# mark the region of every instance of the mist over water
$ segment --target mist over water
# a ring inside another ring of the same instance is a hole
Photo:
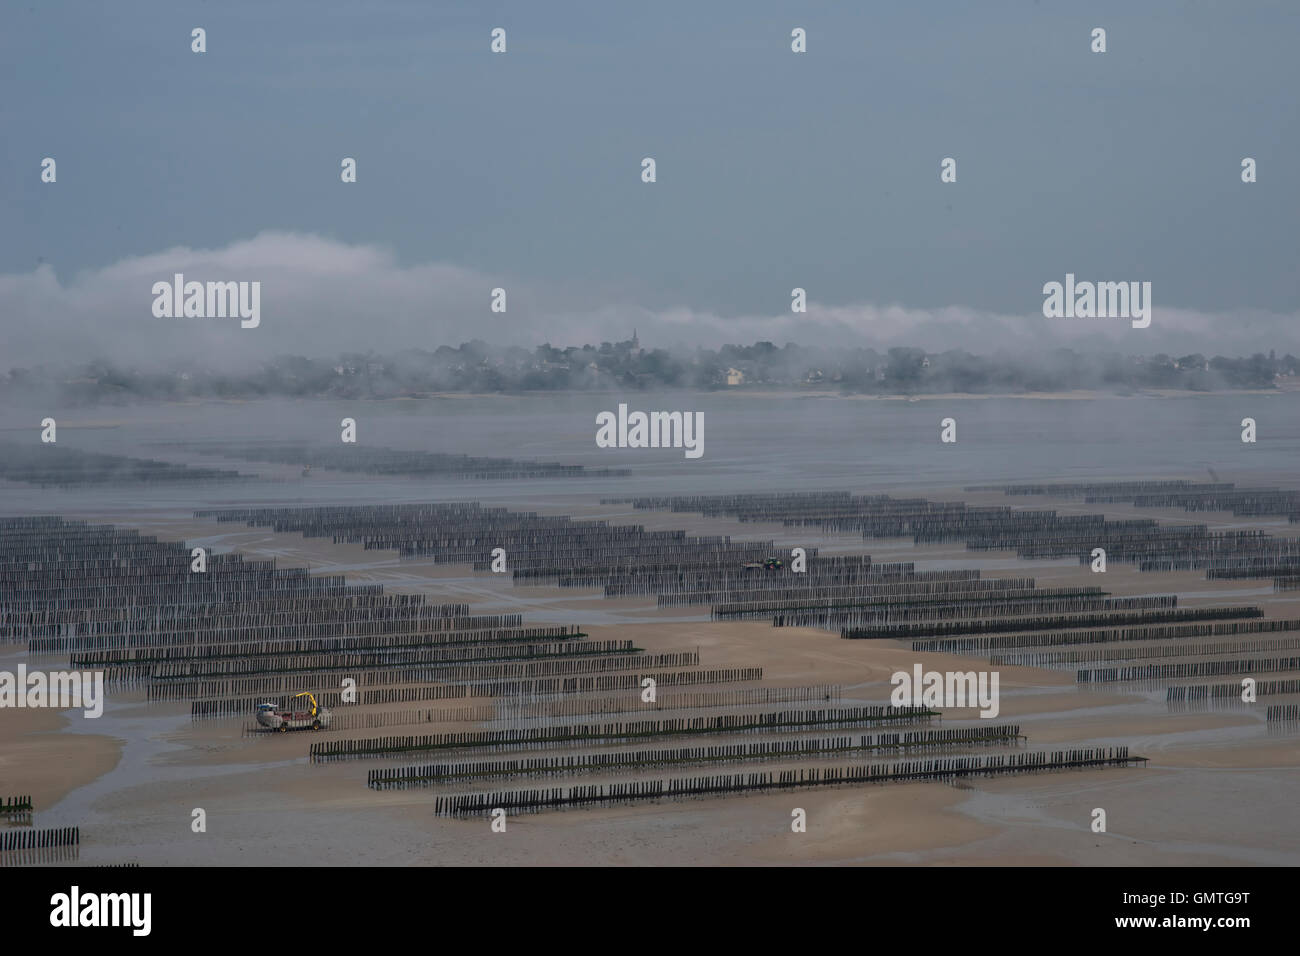
[[[10,513],[93,513],[98,509],[173,509],[181,516],[203,506],[248,502],[289,504],[466,501],[541,505],[620,496],[830,490],[907,495],[917,490],[1003,482],[1139,478],[1213,480],[1294,487],[1300,452],[1300,394],[1216,394],[1182,398],[1109,398],[1071,400],[932,398],[908,401],[709,393],[583,393],[387,401],[245,402],[88,409],[5,409],[0,417],[4,440],[39,444],[39,420],[49,414],[58,420],[58,447],[164,460],[260,476],[251,481],[40,488],[13,482],[0,483],[0,509]],[[339,421],[356,418],[359,451],[368,446],[630,469],[631,476],[508,480],[435,480],[314,469],[306,478],[296,466],[229,458],[165,444],[196,441],[340,443]],[[704,456],[691,461],[680,448],[597,448],[596,416],[623,401],[631,411],[698,411],[704,414]],[[1240,442],[1241,421],[1255,418],[1261,439],[1253,445]],[[957,443],[940,442],[940,420],[957,420]]]

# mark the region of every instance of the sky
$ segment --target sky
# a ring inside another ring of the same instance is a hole
[[[201,356],[251,362],[284,351],[313,354],[453,345],[471,338],[526,346],[640,339],[648,347],[754,342],[989,349],[1061,344],[1148,353],[1300,351],[1297,158],[1300,154],[1300,4],[1289,2],[740,3],[472,2],[16,2],[0,0],[0,124],[0,367],[105,356],[141,362]],[[1155,315],[1148,330],[1117,320],[1044,319],[1042,286],[1069,273],[1094,281],[1151,281]],[[197,280],[260,280],[263,318],[255,330],[221,319],[157,319],[150,286],[178,272]],[[807,289],[808,313],[790,312],[791,288]],[[489,312],[492,287],[507,289],[507,313]],[[341,158],[357,159],[357,183],[340,182]],[[492,28],[506,29],[507,53],[490,52]],[[790,51],[792,28],[807,30],[807,53]],[[957,182],[939,181],[944,157],[957,160]],[[57,160],[57,182],[41,182],[42,158]],[[1242,183],[1240,163],[1254,157],[1259,181]],[[192,28],[206,29],[206,53],[191,52]],[[1091,52],[1093,27],[1106,29],[1107,52]],[[657,182],[641,182],[642,158],[655,158]]]

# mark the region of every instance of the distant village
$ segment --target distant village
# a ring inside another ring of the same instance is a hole
[[[1059,349],[1030,355],[1003,353],[979,356],[959,349],[935,353],[915,348],[818,348],[760,342],[684,352],[643,346],[635,329],[628,341],[561,347],[545,344],[532,349],[493,346],[480,340],[428,350],[414,348],[397,355],[348,353],[327,360],[282,354],[240,374],[208,369],[199,361],[173,369],[134,368],[101,361],[70,368],[15,368],[0,376],[0,395],[56,391],[58,399],[75,404],[204,398],[251,399],[269,397],[378,399],[427,396],[442,393],[501,393],[652,390],[785,390],[855,394],[906,395],[949,393],[995,394],[1097,390],[1126,394],[1155,389],[1203,391],[1300,387],[1300,359],[1259,353],[1247,357],[1146,355],[1138,356]]]

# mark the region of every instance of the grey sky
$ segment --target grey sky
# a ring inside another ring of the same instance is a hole
[[[826,320],[827,311],[898,305],[927,315],[952,306],[966,316],[970,348],[1017,329],[978,325],[982,314],[1041,319],[1042,284],[1073,272],[1082,279],[1151,280],[1158,313],[1152,333],[1173,335],[1174,310],[1218,316],[1218,336],[1240,335],[1239,353],[1293,342],[1300,301],[1296,245],[1300,3],[617,3],[173,2],[5,4],[0,56],[4,228],[0,232],[0,299],[11,355],[27,362],[48,350],[47,326],[64,334],[96,321],[85,347],[154,339],[146,276],[137,295],[130,261],[189,246],[246,271],[192,278],[264,279],[262,339],[237,329],[203,330],[191,342],[231,340],[249,353],[311,334],[322,346],[400,342],[414,328],[432,345],[480,334],[528,344],[586,334],[615,339],[636,320],[664,340],[745,339],[762,316],[775,337],[800,337],[789,289],[801,285],[820,311],[808,333],[890,345],[881,325]],[[257,261],[222,251],[268,232],[287,235],[295,263],[319,236],[412,279],[398,307],[387,290],[374,300],[386,310],[361,333],[312,294],[276,296],[277,253]],[[487,283],[511,291],[510,323],[487,314]],[[357,157],[359,183],[339,183],[341,157]],[[508,30],[509,53],[489,53],[489,30]],[[939,160],[957,158],[958,183],[939,183]],[[790,29],[807,28],[809,53],[790,53]],[[1240,182],[1241,157],[1259,161],[1259,183]],[[1093,26],[1108,30],[1108,53],[1088,51]],[[43,156],[58,160],[58,183],[38,181]],[[657,159],[658,183],[640,183],[641,157]],[[189,52],[193,26],[207,29],[208,53]],[[1123,340],[1136,352],[1159,349],[1155,334]],[[168,329],[161,339],[184,351],[189,332]],[[164,260],[149,259],[154,279],[170,277]]]

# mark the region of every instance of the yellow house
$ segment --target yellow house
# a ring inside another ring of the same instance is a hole
[[[728,368],[726,374],[727,386],[737,386],[743,384],[744,378],[744,373],[734,368]]]

